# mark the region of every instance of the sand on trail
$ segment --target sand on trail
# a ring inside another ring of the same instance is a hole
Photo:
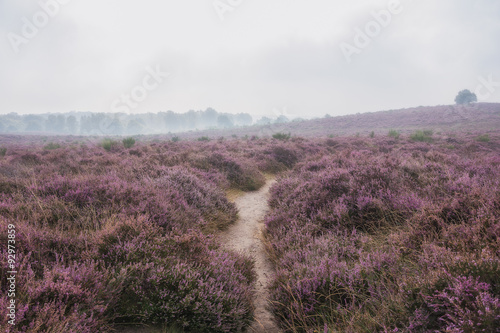
[[[224,248],[233,250],[247,255],[251,257],[255,260],[255,268],[257,276],[254,304],[255,308],[255,321],[248,330],[249,333],[273,333],[280,332],[273,319],[273,315],[266,309],[268,297],[267,284],[273,270],[272,265],[268,258],[262,241],[261,232],[264,218],[268,210],[269,189],[275,183],[275,179],[269,179],[265,185],[258,191],[245,193],[232,200],[237,206],[239,213],[239,220],[219,235],[219,239]]]

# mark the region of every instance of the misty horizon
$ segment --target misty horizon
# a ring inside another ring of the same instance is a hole
[[[38,114],[67,112],[71,110],[110,113],[122,112],[136,114],[166,110],[180,113],[212,107],[222,113],[247,113],[256,118],[280,115],[310,119],[328,114],[332,116],[405,108],[423,105],[451,105],[457,92],[465,88],[477,93],[479,102],[500,102],[500,82],[499,45],[493,41],[500,39],[500,3],[484,0],[473,2],[448,0],[439,2],[400,0],[350,2],[318,0],[268,3],[263,1],[195,1],[171,4],[148,1],[139,4],[131,1],[99,3],[91,1],[43,0],[39,2],[21,3],[10,1],[0,3],[0,30],[4,36],[0,41],[0,88],[4,97],[0,101],[0,113]]]

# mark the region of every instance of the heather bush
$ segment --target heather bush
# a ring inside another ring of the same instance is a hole
[[[472,332],[495,332],[500,326],[500,298],[491,293],[489,284],[482,282],[471,276],[450,276],[448,281],[442,283],[444,287],[441,286],[430,295],[423,295],[423,303],[422,307],[416,310],[412,320],[412,324],[410,328],[414,330],[430,330],[449,331]]]
[[[243,161],[238,161],[229,156],[218,153],[213,153],[197,161],[194,165],[204,170],[208,170],[215,169],[223,173],[233,187],[246,191],[251,191],[259,189],[265,182],[264,176],[247,162]]]
[[[218,254],[209,250],[206,254],[206,261],[202,268],[190,261],[168,260],[164,259],[146,264],[142,263],[128,265],[127,270],[130,275],[130,283],[124,291],[124,302],[120,309],[125,311],[122,318],[128,315],[141,316],[145,322],[160,323],[169,323],[176,322],[184,328],[190,331],[209,332],[235,332],[240,331],[249,324],[252,318],[252,311],[251,304],[252,294],[250,286],[253,280],[240,273],[242,268],[241,261],[226,254]]]
[[[217,245],[205,236],[193,231],[187,233],[179,232],[165,234],[153,224],[147,222],[141,223],[131,222],[119,222],[101,233],[96,257],[100,258],[110,267],[123,267],[125,278],[125,289],[121,292],[118,303],[113,310],[112,316],[126,322],[138,316],[146,323],[176,323],[186,329],[197,331],[211,331],[224,332],[237,331],[248,324],[252,314],[251,301],[252,294],[250,286],[254,279],[252,262],[238,255],[225,253],[217,249]]]
[[[180,193],[187,204],[199,211],[209,224],[208,228],[213,231],[219,229],[223,229],[236,221],[237,212],[234,204],[228,202],[223,192],[206,179],[202,179],[180,168],[172,168],[159,178],[154,181],[155,186],[159,188],[173,189],[174,188]]]
[[[287,168],[292,168],[298,160],[298,157],[295,151],[291,149],[287,148],[283,146],[274,146],[271,151],[271,155],[277,162],[282,164]]]
[[[41,156],[38,154],[30,152],[25,152],[21,154],[15,154],[17,155],[13,158],[12,162],[20,165],[24,167],[32,167],[41,163]]]

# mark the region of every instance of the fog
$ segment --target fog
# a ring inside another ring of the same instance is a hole
[[[6,115],[0,115],[0,134],[13,134],[20,133],[68,135],[139,135],[172,133],[216,129],[226,129],[256,125],[266,125],[287,122],[291,120],[284,116],[280,116],[274,119],[264,117],[254,120],[250,114],[244,113],[234,114],[220,113],[213,109],[209,108],[203,111],[197,111],[191,110],[185,113],[175,113],[171,111],[166,112],[138,114],[74,112],[53,114],[31,114],[23,115],[15,113],[10,113]]]
[[[282,115],[289,119],[340,115],[425,105],[452,104],[457,91],[467,88],[477,93],[480,102],[500,102],[500,2],[492,0],[347,1],[317,0],[242,0],[138,1],[54,0],[28,1],[4,0],[0,2],[0,113],[38,114],[75,112],[74,116],[79,122],[85,112],[116,114],[108,118],[124,118],[125,129],[132,114],[201,112],[213,107],[220,114],[250,114],[254,123],[264,116],[275,119]],[[211,127],[215,124],[208,122],[194,127]],[[31,121],[47,122],[46,116]],[[170,129],[158,125],[164,132]]]

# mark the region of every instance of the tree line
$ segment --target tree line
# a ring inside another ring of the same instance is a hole
[[[0,115],[0,133],[4,134],[13,133],[39,133],[73,135],[129,135],[152,134],[171,133],[195,130],[216,129],[249,126],[255,122],[249,113],[230,114],[218,112],[211,107],[203,111],[190,111],[186,113],[176,113],[172,111],[142,114],[108,113],[74,112],[54,114],[36,114],[21,115],[14,113]],[[257,123],[272,121],[267,118],[262,118]]]

